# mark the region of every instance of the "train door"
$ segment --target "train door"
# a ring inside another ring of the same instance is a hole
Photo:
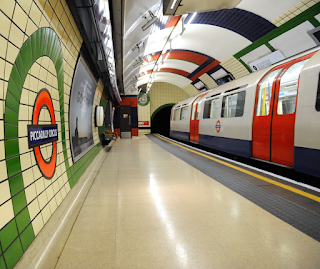
[[[271,161],[277,163],[293,167],[294,157],[294,132],[295,124],[296,102],[298,91],[299,79],[301,70],[309,59],[306,59],[301,61],[293,63],[277,81],[275,100],[273,110],[271,141],[272,141],[271,148]]]
[[[199,143],[199,125],[200,111],[200,107],[198,102],[200,98],[207,94],[208,93],[203,93],[205,94],[202,94],[195,99],[192,105],[192,108],[190,122],[190,141],[192,142]]]
[[[252,155],[253,157],[265,160],[270,161],[270,149],[271,143],[270,139],[271,135],[271,129],[272,111],[274,96],[275,81],[282,70],[282,66],[271,71],[262,79],[258,85],[256,99],[256,106],[255,113],[253,119],[252,147]]]
[[[294,137],[295,110],[299,76],[301,71],[307,60],[314,54],[311,54],[272,69],[259,83],[257,89],[255,113],[253,120],[252,153],[253,157],[293,167]]]

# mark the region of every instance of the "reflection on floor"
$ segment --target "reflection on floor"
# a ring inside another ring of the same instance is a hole
[[[143,135],[136,139],[118,139],[107,156],[89,192],[58,262],[56,268],[184,268],[320,268],[320,243],[314,240],[245,199],[164,150]]]

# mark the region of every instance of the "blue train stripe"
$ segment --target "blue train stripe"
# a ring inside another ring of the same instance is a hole
[[[220,137],[205,135],[200,134],[199,137],[199,144],[204,146],[207,147],[222,151],[241,156],[249,158],[252,156],[252,141],[236,139],[221,137]]]
[[[172,131],[171,130],[171,135],[173,138],[185,141],[190,141],[190,133],[188,132]]]
[[[294,152],[294,169],[298,171],[320,177],[320,150],[300,147],[295,147]]]

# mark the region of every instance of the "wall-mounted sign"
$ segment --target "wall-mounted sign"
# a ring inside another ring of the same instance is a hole
[[[45,88],[38,93],[33,110],[32,125],[28,125],[28,138],[29,148],[33,148],[36,160],[40,170],[43,176],[48,179],[52,178],[54,174],[56,165],[57,153],[57,147],[56,142],[58,139],[58,131],[57,124],[55,124],[55,116],[51,97],[49,92]],[[52,143],[52,155],[49,161],[44,159],[39,146],[43,145],[48,143]],[[51,124],[43,125],[38,124],[39,122],[40,113],[42,109],[47,109],[49,112],[51,120]]]
[[[140,126],[144,126],[149,125],[149,121],[138,121],[138,125]]]
[[[254,71],[257,71],[265,68],[272,65],[273,64],[285,59],[284,55],[279,51],[275,51],[275,52],[269,54],[253,62],[249,63],[250,68]]]
[[[58,132],[57,124],[53,124],[51,125],[28,125],[29,148],[33,148],[37,146],[52,142],[58,140]]]

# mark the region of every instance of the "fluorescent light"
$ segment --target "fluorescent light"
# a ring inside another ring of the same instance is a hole
[[[197,14],[197,12],[193,13],[193,14],[191,18],[188,22],[187,25],[189,25],[194,19]]]
[[[177,2],[177,0],[174,0],[172,4],[171,8],[172,10]]]

